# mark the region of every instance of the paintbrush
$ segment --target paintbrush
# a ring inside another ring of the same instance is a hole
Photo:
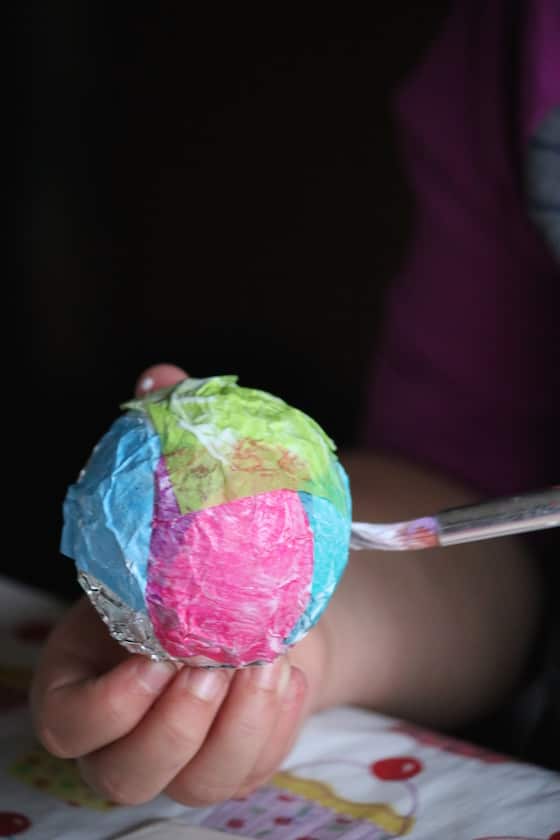
[[[444,510],[434,515],[403,522],[379,523],[352,522],[350,549],[412,550],[479,541],[504,536],[531,532],[560,526],[560,485],[548,489],[510,497],[495,499],[471,505]]]

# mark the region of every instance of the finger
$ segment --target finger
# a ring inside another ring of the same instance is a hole
[[[139,656],[126,660],[111,671],[98,678],[84,678],[62,685],[55,679],[35,702],[35,725],[38,736],[48,751],[61,758],[76,758],[98,749],[124,736],[136,726],[174,675],[174,670],[168,663],[156,663]],[[68,662],[73,677],[79,672],[80,662]]]
[[[87,675],[100,674],[129,656],[126,650],[112,638],[105,624],[100,620],[99,615],[85,594],[62,616],[51,633],[43,650],[42,666],[46,657],[53,662],[53,657],[62,661],[69,653],[73,659],[81,660]],[[58,650],[59,656],[55,657]]]
[[[158,364],[148,368],[141,374],[136,383],[135,388],[135,394],[140,397],[151,391],[170,386],[188,378],[188,374],[182,369],[174,365],[168,364]]]
[[[251,667],[238,672],[233,680],[230,691],[203,746],[190,763],[180,772],[166,789],[167,794],[183,804],[198,806],[207,805],[227,799],[234,795],[250,772],[270,735],[280,711],[282,700],[290,682],[290,665],[284,656],[271,664]]]
[[[279,715],[270,737],[249,774],[237,792],[236,796],[243,796],[247,795],[266,782],[276,771],[290,751],[298,735],[305,713],[305,705],[308,689],[307,681],[304,673],[298,667],[292,667],[289,687],[283,699]]]
[[[152,662],[144,657],[127,655],[115,666],[116,656],[112,640],[108,644],[106,628],[92,611],[79,602],[55,631],[48,642],[34,678],[31,694],[31,706],[36,730],[45,747],[56,756],[67,758],[83,755],[127,734],[140,720],[176,672],[170,664]],[[105,670],[112,657],[110,670]]]
[[[84,596],[74,604],[58,622],[47,641],[33,675],[30,698],[32,713],[36,723],[43,719],[48,694],[61,686],[95,677],[109,670],[129,656],[122,647],[113,640],[88,599]]]
[[[229,686],[233,673],[218,669],[185,668],[181,671],[135,729],[128,736],[81,760],[80,767],[85,780],[102,795],[119,804],[138,804],[151,800],[164,789],[199,750],[212,724]]]

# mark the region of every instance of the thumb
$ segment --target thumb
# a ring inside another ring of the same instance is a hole
[[[189,377],[183,369],[171,364],[157,364],[146,369],[138,378],[135,387],[135,393],[137,397],[141,397],[150,392],[155,390],[173,385]]]

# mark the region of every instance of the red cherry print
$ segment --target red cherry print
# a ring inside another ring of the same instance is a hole
[[[280,816],[274,819],[275,824],[280,825],[289,825],[292,821],[292,817]]]
[[[291,802],[295,801],[295,797],[291,795],[287,794],[279,794],[276,798],[280,801],[287,802]]]
[[[30,820],[25,816],[19,813],[13,812],[0,812],[0,837],[9,837],[23,832],[30,828],[31,824]]]
[[[240,829],[244,827],[245,821],[241,819],[237,818],[231,818],[227,823],[227,827],[234,829]]]
[[[369,766],[373,775],[384,781],[403,781],[411,778],[419,773],[422,769],[422,764],[417,758],[406,756],[398,756],[379,760]]]

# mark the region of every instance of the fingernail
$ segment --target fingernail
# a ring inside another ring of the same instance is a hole
[[[225,683],[225,677],[221,670],[213,668],[209,669],[205,668],[190,667],[185,669],[180,678],[182,684],[188,692],[200,699],[207,702],[215,700],[223,691]]]
[[[286,659],[282,657],[278,659],[274,662],[254,667],[253,678],[255,683],[259,688],[272,690],[275,689],[280,696],[286,691],[290,681],[290,667]]]
[[[171,663],[161,662],[155,662],[147,660],[136,665],[136,677],[139,684],[146,692],[156,694],[160,692],[163,688],[171,679],[176,672],[175,668]]]
[[[154,379],[150,376],[145,376],[140,382],[138,386],[139,391],[144,392],[148,392],[153,388],[154,384]]]

